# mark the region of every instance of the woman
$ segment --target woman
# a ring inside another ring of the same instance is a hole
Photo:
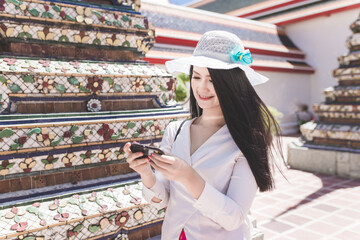
[[[152,154],[149,159],[141,158],[142,153],[130,153],[130,143],[125,144],[125,150],[128,155],[127,160],[131,168],[140,174],[144,185],[143,194],[144,198],[159,209],[167,207],[166,213],[162,229],[162,240],[188,239],[192,240],[209,239],[250,239],[251,225],[247,218],[248,213],[258,188],[262,191],[270,190],[274,187],[269,158],[270,149],[272,142],[271,129],[278,131],[278,126],[266,107],[251,85],[267,82],[267,78],[255,72],[247,65],[252,62],[250,52],[244,48],[239,38],[232,33],[221,31],[211,31],[205,33],[199,41],[191,57],[173,60],[166,63],[168,70],[189,73],[191,81],[190,108],[192,119],[185,122],[177,135],[181,122],[170,123],[166,129],[161,144],[165,155]],[[151,165],[155,170],[154,174]]]

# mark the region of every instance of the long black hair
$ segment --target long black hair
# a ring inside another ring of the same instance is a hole
[[[224,116],[225,121],[232,137],[238,147],[244,155],[247,160],[259,188],[261,192],[270,190],[274,188],[274,182],[272,174],[272,165],[270,160],[273,156],[271,149],[273,145],[272,137],[273,133],[279,135],[280,129],[276,121],[264,103],[260,98],[246,76],[244,71],[238,68],[228,70],[218,69],[212,69],[208,68],[211,79],[218,98],[220,106]],[[192,118],[202,116],[202,110],[197,104],[192,90],[190,87],[190,110]],[[281,144],[278,137],[277,143],[278,149],[281,155]],[[190,68],[190,80],[192,79],[193,67]]]

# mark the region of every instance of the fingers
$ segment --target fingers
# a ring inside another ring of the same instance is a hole
[[[127,142],[124,146],[124,148],[123,148],[125,153],[127,157],[126,156],[126,160],[129,164],[134,160],[144,155],[142,154],[144,153],[140,152],[132,153],[130,149],[131,143]]]
[[[124,146],[123,148],[126,153],[130,154],[131,153],[130,146],[131,148],[131,144],[130,142],[127,142]],[[135,143],[137,143],[135,141],[131,143]]]
[[[153,160],[154,159],[161,162],[169,164],[171,164],[175,163],[176,159],[174,156],[166,155],[152,154],[148,157]]]
[[[161,171],[165,171],[169,170],[169,169],[172,165],[163,161],[159,160],[161,158],[153,156],[149,156],[149,158],[153,161],[151,162],[150,162],[152,166],[155,166],[158,168],[160,168],[159,170]],[[155,167],[154,167],[155,169],[156,171],[157,169]]]
[[[150,161],[149,160],[148,158],[140,158],[142,159],[137,159],[133,161],[129,164],[129,167],[133,169],[139,167],[141,165],[146,164]]]
[[[123,150],[126,152],[124,153],[130,154],[131,152],[130,148],[131,144],[132,143],[128,142],[124,145]]]

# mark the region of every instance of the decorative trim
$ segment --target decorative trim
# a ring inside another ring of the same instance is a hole
[[[33,0],[24,0],[20,1],[16,0],[6,1],[3,5],[4,9],[0,12],[0,16],[12,18],[40,21],[41,22],[45,21],[55,23],[63,23],[81,25],[86,25],[96,27],[119,29],[130,31],[140,31],[145,30],[146,33],[149,26],[146,17],[138,14],[125,13],[114,9],[115,10],[96,8],[90,5],[73,5],[56,2],[48,2]]]
[[[162,220],[165,213],[163,210],[159,211],[144,201],[141,194],[142,186],[141,182],[124,185],[115,185],[93,191],[76,193],[63,196],[57,196],[39,201],[33,201],[0,210],[0,216],[7,219],[7,224],[2,230],[2,235],[0,238],[13,239],[21,236],[25,239],[30,236],[47,238],[54,233],[62,239],[70,239],[75,235],[82,239],[88,239],[97,236],[109,235],[118,232],[122,229],[130,229]]]
[[[270,1],[266,1],[255,4],[245,7],[232,11],[225,13],[225,14],[242,18],[245,18],[254,15],[270,11],[276,9],[285,7],[293,5],[299,3],[306,2],[308,1],[300,0],[274,0]]]
[[[271,23],[276,25],[281,26],[301,21],[309,20],[310,19],[321,16],[328,16],[335,13],[351,10],[355,9],[360,7],[360,0],[341,0],[343,1],[338,1],[327,3],[329,4],[324,4],[310,8],[308,8],[294,12],[288,13],[276,17],[266,18],[261,20],[264,22]]]

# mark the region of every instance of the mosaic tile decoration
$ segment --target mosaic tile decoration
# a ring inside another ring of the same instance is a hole
[[[52,173],[56,170],[64,171],[64,168],[71,169],[76,169],[77,166],[82,167],[86,166],[91,167],[100,165],[105,162],[125,162],[124,152],[122,147],[105,148],[101,146],[96,149],[76,151],[64,150],[64,153],[44,152],[40,152],[44,155],[36,156],[31,155],[28,157],[17,157],[17,155],[9,156],[9,159],[2,159],[0,167],[0,176],[16,177],[19,173],[22,177],[26,175],[25,173],[39,174],[40,175]]]
[[[359,33],[360,31],[360,15],[359,17],[355,22],[350,25],[350,29],[355,33]]]
[[[188,118],[190,114],[174,102],[175,79],[163,69],[137,60],[151,48],[155,40],[154,28],[139,11],[140,0],[85,1],[69,0],[65,1],[17,0],[0,0],[0,38],[2,52],[8,54],[0,56],[0,193],[0,239],[22,239],[26,240],[41,239],[102,239],[106,238],[129,239],[144,230],[157,234],[165,213],[150,206],[141,196],[142,183],[125,161],[122,147],[125,142],[136,141],[146,144],[159,144],[165,128],[172,121]],[[34,114],[35,108],[40,108],[40,102],[50,105],[70,103],[74,105],[87,105],[87,109],[80,107],[73,113],[69,113],[70,108],[54,113],[46,107],[45,114]],[[105,108],[100,106],[115,102],[125,104],[130,101],[142,103],[131,105],[140,109],[120,111],[125,108]],[[17,107],[28,108],[26,114],[16,111]],[[102,59],[108,61],[94,61]]]
[[[354,34],[347,39],[345,45],[346,43],[346,45],[351,51],[355,51],[360,50],[360,33],[356,33]]]
[[[149,28],[149,24],[147,20],[144,16],[137,14],[133,14],[126,12],[121,12],[121,9],[111,10],[109,8],[105,9],[99,8],[99,6],[93,6],[85,2],[81,2],[81,6],[61,3],[57,2],[48,2],[36,0],[24,0],[20,1],[16,0],[5,0],[1,3],[0,12],[0,17],[15,18],[21,19],[21,18],[35,21],[57,23],[66,23],[80,25],[86,25],[94,27],[100,27],[110,29],[120,29],[128,31],[132,31],[147,30],[143,32],[147,32]],[[133,1],[119,1],[120,5],[139,6],[140,1],[135,1],[138,3],[133,3]]]
[[[342,56],[341,55],[338,59],[340,66],[341,66],[358,65],[360,60],[360,52],[353,52],[346,55]]]
[[[136,114],[131,118],[119,119],[84,121],[72,122],[69,120],[58,123],[40,123],[28,126],[24,125],[14,126],[16,121],[14,121],[14,125],[4,126],[0,126],[0,141],[1,155],[12,153],[30,152],[37,151],[43,149],[55,149],[60,148],[93,145],[108,143],[125,141],[131,139],[135,140],[156,138],[162,136],[165,127],[173,118],[186,118],[188,114],[180,115],[158,116],[155,118],[151,116],[147,117],[136,118]]]
[[[333,87],[330,87],[325,89],[323,93],[324,93],[327,102],[331,103],[332,102],[360,102],[360,86],[337,86]]]
[[[0,82],[2,85],[0,88],[0,113],[9,107],[9,97],[16,96],[24,97],[33,95],[56,96],[75,96],[106,95],[123,94],[128,95],[141,93],[156,94],[161,105],[168,105],[173,98],[175,87],[175,80],[164,70],[153,65],[141,64],[126,64],[99,62],[93,62],[61,61],[42,59],[27,59],[0,57]]]
[[[126,6],[131,6],[132,8],[133,9],[138,12],[141,6],[141,0],[113,0],[113,1],[115,5]]]
[[[153,32],[151,31],[144,34],[139,34],[128,32],[120,32],[117,30],[107,31],[100,31],[95,29],[91,30],[75,29],[65,26],[58,27],[57,25],[52,26],[34,23],[20,23],[13,21],[2,21],[0,25],[0,37],[5,38],[27,41],[55,43],[61,43],[99,46],[116,47],[131,48],[144,54],[150,49],[154,42]],[[150,37],[147,33],[151,34]]]
[[[344,80],[351,81],[360,80],[360,69],[357,67],[348,67],[346,68],[339,68],[334,70],[333,75],[335,77],[339,80],[337,81],[346,81]]]
[[[124,160],[124,153],[121,147],[112,147],[106,148],[106,144],[123,143],[130,141],[141,141],[145,140],[160,141],[165,127],[170,122],[174,120],[174,116],[161,119],[159,116],[155,121],[152,117],[147,120],[135,121],[129,119],[119,122],[106,120],[95,124],[85,122],[81,124],[77,123],[64,124],[53,127],[43,127],[39,124],[35,127],[31,128],[27,128],[21,124],[18,129],[10,127],[0,129],[0,146],[2,150],[0,153],[0,176],[6,176],[15,175],[21,173],[30,173],[41,172],[42,175],[57,169],[73,169],[77,166],[86,166],[90,167],[105,162]],[[188,115],[177,115],[178,119],[185,119]],[[21,153],[21,157],[16,156]]]
[[[306,141],[312,142],[315,138],[319,138],[329,140],[337,140],[346,142],[350,142],[350,147],[355,147],[360,148],[360,125],[331,124],[321,123],[309,122],[301,125],[301,132]]]
[[[0,230],[1,234],[0,239],[54,239],[55,235],[57,239],[91,239],[89,237],[104,236],[120,232],[121,229],[130,229],[162,220],[165,213],[164,209],[158,210],[152,207],[143,199],[141,191],[142,187],[142,182],[133,182],[131,183],[115,185],[110,187],[98,189],[72,194],[62,195],[7,207],[0,210],[0,220],[1,218]]]
[[[313,104],[313,109],[316,114],[320,119],[320,121],[342,122],[353,123],[358,123],[360,120],[360,105],[343,105],[335,104],[337,105],[323,104],[315,104],[314,106]]]
[[[349,52],[338,58],[339,67],[333,71],[333,75],[338,81],[339,85],[333,87],[329,87],[324,90],[325,99],[325,103],[316,104],[312,107],[318,117],[319,121],[315,122],[311,122],[301,125],[300,130],[306,142],[305,147],[311,147],[343,151],[359,152],[360,146],[360,78],[360,55],[356,51],[360,49],[360,34],[357,28],[360,15],[359,18],[350,26],[354,33],[350,36],[346,42]]]

